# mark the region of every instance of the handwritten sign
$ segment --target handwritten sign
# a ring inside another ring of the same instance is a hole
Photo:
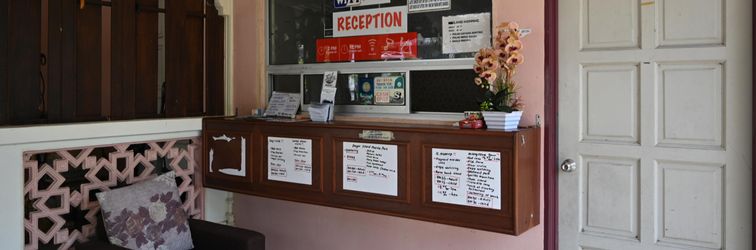
[[[268,107],[265,112],[263,116],[270,117],[281,117],[294,118],[299,108],[301,98],[299,93],[290,93],[276,92],[274,91],[270,99]]]
[[[501,210],[501,156],[499,152],[465,151],[461,150],[441,149],[433,148],[432,153],[432,201],[436,202]]]
[[[442,52],[445,54],[458,53],[475,52],[483,47],[490,47],[491,41],[491,17],[490,13],[483,13],[479,14],[475,14],[452,16],[446,16],[442,17],[442,23],[443,39]]]
[[[310,185],[312,184],[312,140],[308,139],[280,138],[281,137],[268,137],[268,179],[270,180]]]
[[[397,145],[374,144],[344,142],[343,147],[343,190],[349,190],[394,196],[398,196],[398,168]]]
[[[339,37],[358,36],[383,34],[406,33],[408,29],[408,22],[407,15],[408,9],[406,5],[396,7],[380,8],[352,11],[333,12],[333,37]]]

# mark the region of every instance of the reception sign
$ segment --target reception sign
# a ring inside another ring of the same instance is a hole
[[[406,33],[408,29],[407,16],[408,9],[407,6],[400,6],[396,7],[381,8],[353,11],[333,12],[333,37],[339,37],[358,36],[382,34]]]
[[[317,49],[317,62],[338,62],[361,61],[367,61],[397,59],[412,59],[417,58],[417,32],[411,32],[409,33],[352,37],[318,39],[316,43]]]

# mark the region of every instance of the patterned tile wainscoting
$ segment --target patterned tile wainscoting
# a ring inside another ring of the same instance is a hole
[[[83,242],[95,234],[100,211],[100,207],[94,194],[98,192],[132,184],[172,170],[176,172],[177,182],[184,208],[192,218],[202,218],[204,206],[201,183],[194,180],[200,180],[200,155],[201,142],[200,138],[180,139],[89,147],[24,153],[24,207],[25,249],[68,249],[78,241]]]

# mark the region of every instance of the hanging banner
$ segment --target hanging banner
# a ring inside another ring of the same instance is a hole
[[[318,39],[316,43],[317,49],[316,62],[338,62],[361,61],[390,60],[388,59],[412,59],[417,58],[418,51],[417,42],[417,32],[411,32],[410,33],[383,35]]]
[[[406,33],[408,24],[407,15],[408,10],[406,5],[397,7],[381,8],[353,11],[337,12],[333,13],[333,37],[344,37],[383,34]]]
[[[451,0],[408,0],[408,9],[409,13],[427,12],[436,11],[451,10]]]
[[[475,14],[452,16],[444,16],[442,19],[443,41],[442,52],[445,54],[460,53],[475,52],[482,48],[491,46],[491,17],[490,13],[483,13],[479,14]]]
[[[366,6],[371,5],[386,4],[391,2],[391,0],[334,0],[334,7],[337,8],[345,8],[349,7]]]

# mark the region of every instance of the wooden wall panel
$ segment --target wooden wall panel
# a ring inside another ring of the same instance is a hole
[[[76,66],[76,100],[75,121],[81,121],[100,120],[102,117],[101,101],[102,95],[101,89],[102,77],[102,59],[101,55],[102,43],[102,19],[101,0],[88,0],[89,4],[84,9],[80,9],[76,17],[76,57],[77,61]]]
[[[225,95],[224,91],[225,87],[224,75],[225,63],[224,53],[225,35],[224,33],[225,23],[224,17],[218,15],[218,11],[215,6],[209,5],[206,12],[206,29],[207,33],[205,37],[206,52],[205,70],[206,68],[206,77],[205,81],[206,85],[206,115],[224,115]]]
[[[205,100],[204,91],[204,19],[204,0],[193,0],[185,2],[187,13],[185,19],[184,43],[182,47],[184,51],[182,61],[185,70],[182,75],[185,76],[183,89],[187,90],[186,94],[182,96],[185,100],[186,106],[185,116],[198,116],[204,114],[204,104]]]
[[[7,69],[8,65],[8,18],[9,14],[8,9],[8,4],[9,0],[0,0],[0,125],[6,124],[8,121],[8,113],[9,109],[8,102],[8,73]]]
[[[120,0],[118,1],[113,1],[112,7],[111,34],[111,58],[112,62],[111,67],[111,118],[117,120],[133,118],[135,113],[134,109],[136,101],[135,96],[135,84],[136,80],[135,71],[135,46],[134,42],[135,32],[135,0]]]
[[[13,63],[8,63],[8,89],[10,109],[9,116],[11,123],[36,123],[40,121],[43,114],[40,109],[42,98],[40,80],[40,55],[41,1],[10,0],[8,12],[9,31],[8,44],[8,60]]]
[[[157,110],[158,104],[158,54],[159,50],[158,45],[158,28],[159,13],[155,11],[151,11],[141,10],[143,6],[152,9],[157,9],[159,5],[158,0],[136,0],[137,4],[141,7],[137,10],[135,27],[136,31],[135,41],[136,59],[135,71],[136,75],[135,90],[135,99],[139,100],[135,102],[134,110],[135,118],[153,118],[158,116]]]
[[[78,10],[78,4],[70,1],[62,0],[48,0],[48,30],[47,34],[48,38],[47,55],[47,102],[48,122],[54,123],[61,122],[70,122],[74,120],[76,111],[75,99],[76,99],[76,37],[76,17]]]
[[[202,47],[204,33],[203,28],[203,0],[167,0],[166,6],[166,116],[170,117],[193,116],[202,115],[204,111],[204,90],[203,45]]]

